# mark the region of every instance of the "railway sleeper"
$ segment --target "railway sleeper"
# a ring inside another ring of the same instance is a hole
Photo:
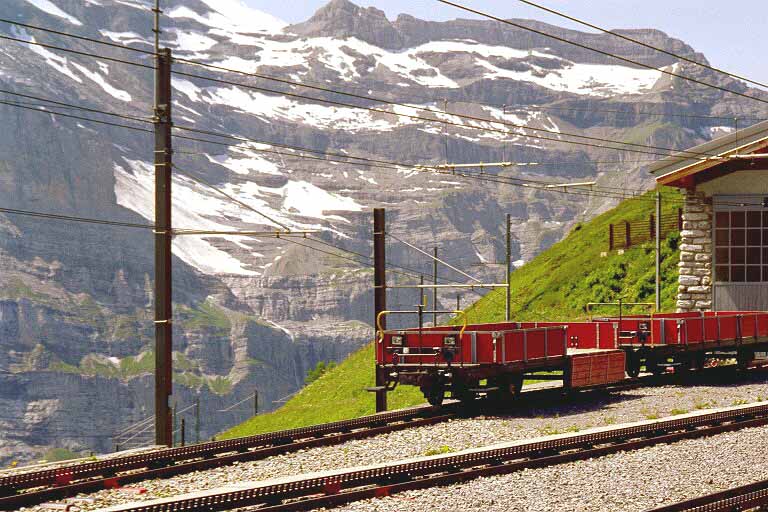
[[[384,475],[381,482],[388,484],[399,484],[408,482],[413,480],[414,478],[412,474],[407,472],[401,473],[395,473]]]
[[[172,459],[166,458],[149,461],[146,467],[149,470],[155,470],[165,468],[175,464],[177,462]],[[107,471],[102,472],[102,476],[106,478],[113,477],[115,473],[113,471],[111,476],[107,476]]]
[[[548,448],[544,449],[536,450],[534,453],[534,459],[560,455],[562,452],[562,450],[555,448]]]

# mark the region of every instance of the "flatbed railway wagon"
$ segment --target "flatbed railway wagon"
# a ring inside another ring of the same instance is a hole
[[[539,379],[562,379],[566,391],[606,385],[638,376],[643,366],[650,372],[658,374],[668,371],[683,372],[702,368],[709,358],[734,358],[743,369],[768,351],[768,312],[730,312],[668,313],[639,316],[597,318],[584,322],[506,322],[428,327],[399,330],[379,330],[376,345],[377,378],[389,391],[399,384],[418,386],[432,405],[441,404],[448,392],[455,399],[468,400],[481,394],[497,400],[505,400],[519,394],[527,375]]]

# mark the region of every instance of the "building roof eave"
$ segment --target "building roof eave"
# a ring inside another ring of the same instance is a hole
[[[656,182],[661,185],[680,186],[676,183],[685,178],[700,173],[719,166],[732,160],[734,156],[748,154],[763,150],[768,147],[768,130],[761,138],[744,141],[739,145],[731,144],[729,148],[710,157],[694,158],[685,158],[680,160],[681,165],[670,167],[667,173],[656,176]],[[658,168],[651,173],[658,173],[662,169]]]
[[[732,133],[662,159],[650,166],[649,172],[656,177],[656,181],[660,184],[670,184],[683,177],[703,171],[728,160],[722,157],[745,152],[751,152],[768,146],[768,121],[763,121],[747,128]]]

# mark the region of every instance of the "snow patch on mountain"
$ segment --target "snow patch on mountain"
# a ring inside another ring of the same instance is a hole
[[[180,177],[174,176],[174,223],[179,229],[186,228],[215,231],[231,231],[232,227],[210,220],[209,216],[226,210],[228,205],[222,200],[200,193],[193,183]],[[138,213],[150,221],[154,221],[154,173],[152,165],[145,162],[125,159],[130,172],[118,164],[114,163],[115,191],[118,204]],[[202,272],[212,274],[260,275],[258,273],[244,268],[241,262],[226,252],[215,247],[201,236],[175,236],[173,242],[173,252],[184,261]],[[252,240],[246,237],[226,235],[217,237],[227,239],[242,247],[246,247],[243,242]]]
[[[180,84],[182,92],[190,98],[212,104],[226,105],[241,111],[267,119],[278,119],[300,123],[322,129],[346,130],[351,132],[364,130],[383,131],[392,131],[395,127],[412,123],[408,119],[384,113],[377,113],[355,108],[337,107],[300,103],[283,96],[274,96],[248,91],[235,87],[213,87],[202,90],[192,84]]]
[[[276,32],[282,30],[287,24],[286,22],[265,12],[249,7],[243,2],[239,0],[200,0],[204,3],[229,20],[236,26],[248,32],[265,30],[266,31]]]
[[[488,121],[468,120],[457,115],[431,112],[443,108],[434,103],[419,105],[391,105],[375,107],[377,112],[358,108],[329,106],[301,102],[282,96],[277,96],[254,92],[235,87],[200,87],[188,80],[173,78],[173,87],[193,102],[211,105],[223,105],[269,120],[283,120],[307,125],[326,130],[344,130],[349,132],[372,131],[387,132],[404,126],[429,123],[418,118],[434,118],[450,123],[452,129],[471,130],[472,136],[462,135],[469,140],[490,139],[511,141],[527,133],[523,127],[515,127],[508,124],[528,125],[531,119],[541,118],[541,113],[533,113],[525,118],[513,113],[504,113],[501,109],[490,107],[484,108],[491,116]],[[427,133],[442,134],[445,130],[441,127],[430,126],[426,124],[418,129]],[[476,128],[496,130],[489,132],[478,132]],[[549,128],[558,129],[550,119]],[[496,118],[504,123],[493,122]],[[452,132],[449,136],[458,136]]]
[[[154,7],[146,0],[114,0],[116,3],[130,7],[142,10],[150,11]]]
[[[177,49],[189,52],[202,52],[208,50],[217,44],[217,41],[198,32],[181,30],[179,29],[173,29],[166,31],[175,35],[175,44]]]
[[[76,18],[70,15],[48,0],[25,0],[29,3],[39,9],[49,14],[66,20],[70,23],[77,26],[82,26],[82,22]]]
[[[60,56],[39,45],[33,44],[27,44],[26,46],[29,50],[43,58],[47,64],[57,71],[67,76],[78,83],[82,83],[82,79],[75,74],[69,67],[69,60],[65,57]],[[35,38],[29,34],[22,28],[18,28],[14,26],[11,29],[12,34],[18,38],[23,39],[32,43],[36,42]]]
[[[124,45],[128,45],[138,43],[152,45],[153,43],[147,40],[140,35],[134,32],[116,32],[104,30],[100,30],[101,35],[113,41]]]
[[[726,135],[735,131],[735,128],[732,126],[715,126],[707,128],[709,132],[707,135],[711,138],[713,138],[721,136]]]
[[[531,69],[524,71],[515,71],[498,67],[485,60],[479,59],[477,64],[487,69],[483,77],[487,79],[497,79],[504,78],[534,83],[552,90],[566,92],[581,95],[593,95],[605,97],[620,94],[638,94],[650,90],[662,76],[662,71],[631,68],[626,66],[593,64],[567,63],[563,69],[548,70],[532,64]]]
[[[192,102],[203,102],[202,94],[203,90],[190,81],[185,79],[181,79],[174,77],[172,79],[172,87],[188,97]]]
[[[498,57],[508,59],[522,59],[532,56],[537,56],[557,60],[561,60],[557,57],[536,51],[521,50],[504,46],[482,44],[472,40],[441,40],[428,42],[408,51],[408,53],[439,53],[443,54],[450,53],[465,53],[476,54],[485,57]]]
[[[111,96],[117,99],[125,102],[129,102],[132,100],[132,96],[127,92],[110,85],[102,75],[97,72],[93,72],[87,69],[86,67],[72,61],[72,65],[88,78],[98,85],[107,93]]]
[[[289,180],[283,187],[265,187],[250,181],[236,184],[229,183],[221,187],[227,194],[250,205],[256,210],[296,230],[324,230],[343,236],[336,229],[315,221],[338,221],[349,223],[348,219],[330,212],[360,212],[365,207],[351,198],[327,191],[309,182],[301,180]],[[231,231],[241,229],[212,219],[237,219],[241,224],[276,227],[255,211],[244,209],[235,203],[206,189],[184,176],[175,175],[173,183],[174,203],[174,224],[177,229],[190,229],[210,231]],[[175,236],[173,243],[174,254],[203,273],[216,274],[259,275],[234,256],[210,243],[209,239],[224,239],[249,252],[251,257],[262,258],[261,254],[253,251],[248,244],[256,241],[252,237],[233,235],[208,235],[204,236]],[[118,204],[138,213],[149,221],[154,221],[154,173],[152,165],[146,162],[124,158],[126,166],[114,163],[115,191]],[[237,168],[238,164],[226,157],[209,157],[213,161]],[[308,223],[295,221],[296,216],[315,220]]]
[[[283,21],[262,11],[250,8],[238,0],[200,0],[212,10],[204,14],[200,14],[185,6],[178,6],[167,12],[167,16],[171,18],[182,18],[191,19],[208,27],[211,31],[216,30],[219,35],[230,34],[234,37],[244,34],[260,33],[279,33],[287,24]]]
[[[238,158],[228,155],[215,155],[217,156],[206,155],[209,161],[225,167],[235,173],[241,175],[249,175],[252,173],[258,173],[272,175],[283,175],[276,164],[262,157],[255,155],[251,149],[233,147],[232,151],[238,154]],[[258,145],[257,149],[264,149],[270,147]]]
[[[439,55],[453,57],[462,53],[474,56],[474,64],[485,71],[476,77],[486,79],[509,79],[537,84],[552,90],[584,95],[592,94],[604,97],[622,94],[638,94],[650,90],[662,76],[661,71],[634,68],[617,65],[575,63],[541,51],[526,51],[508,47],[481,44],[471,40],[450,40],[432,41],[404,51],[389,51],[353,37],[345,38],[319,37],[289,41],[279,41],[263,37],[248,42],[260,48],[252,57],[230,56],[214,64],[253,73],[263,66],[290,68],[302,67],[308,70],[313,63],[320,63],[337,74],[346,81],[354,81],[362,76],[358,67],[360,55],[375,58],[375,66],[368,69],[369,73],[386,70],[419,85],[431,88],[459,88],[460,84],[442,71],[439,65],[431,65],[426,59]],[[516,60],[529,69],[515,70],[498,67],[498,59]],[[551,60],[556,65],[550,69],[525,60],[530,58]]]
[[[348,211],[357,212],[362,211],[363,207],[353,199],[328,192],[307,181],[290,181],[280,189],[283,197],[283,209],[290,212],[295,212],[302,216],[338,220],[349,222],[348,220],[338,216],[325,214],[330,211]]]

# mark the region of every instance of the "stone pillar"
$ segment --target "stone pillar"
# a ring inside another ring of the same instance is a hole
[[[703,194],[687,191],[683,215],[683,229],[681,233],[679,272],[679,283],[677,299],[677,312],[706,311],[712,309],[712,209],[711,202],[707,201]]]

